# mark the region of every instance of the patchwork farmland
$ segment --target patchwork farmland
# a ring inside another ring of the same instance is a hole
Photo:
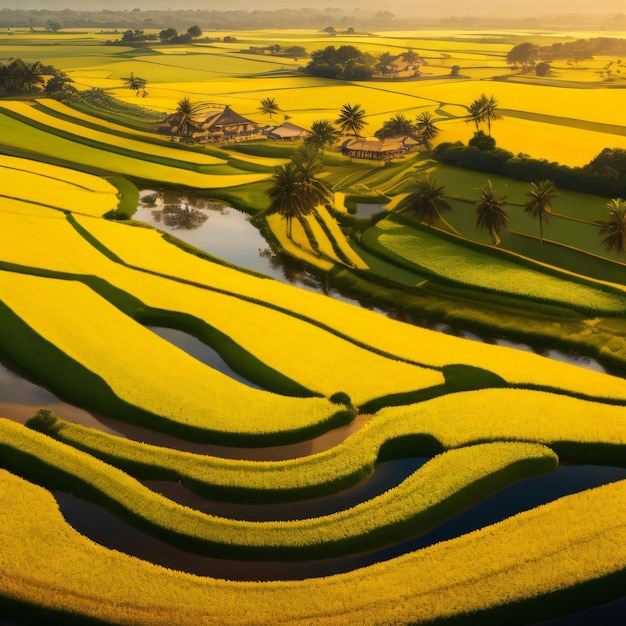
[[[109,45],[103,33],[13,31],[0,35],[0,65],[17,58],[55,67],[73,88],[53,95],[36,86],[19,94],[5,82],[0,93],[0,360],[20,380],[57,394],[59,405],[36,401],[18,407],[0,391],[0,618],[18,624],[250,625],[525,624],[623,603],[626,574],[626,285],[623,250],[604,239],[601,226],[623,213],[625,173],[588,173],[594,160],[626,151],[623,79],[606,80],[614,57],[595,56],[576,64],[554,61],[548,77],[511,65],[506,54],[527,39],[541,46],[575,37],[553,33],[389,32],[376,34],[262,31],[220,32],[188,44]],[[293,286],[231,263],[166,232],[134,219],[137,207],[165,206],[167,193],[180,197],[174,210],[191,214],[210,200],[244,213],[264,237],[273,259],[286,256],[320,282],[326,294]],[[338,124],[345,103],[363,108],[361,135],[372,138],[393,116],[433,121],[439,131],[430,145],[382,160],[354,159],[340,152],[349,130],[307,152],[313,142],[270,140],[266,131],[285,122],[310,130],[320,119]],[[418,53],[421,73],[410,80],[383,74],[361,80],[312,76],[300,70],[314,50],[351,45],[372,56]],[[217,141],[193,114],[188,131],[157,132],[185,99],[213,113],[231,108],[261,129],[253,136]],[[528,205],[539,179],[521,175],[520,163],[600,185],[600,190],[557,183],[547,217],[534,215]],[[292,171],[320,194],[313,209],[287,214],[276,201],[279,177]],[[216,353],[223,365],[209,365],[156,330],[182,331]],[[499,230],[478,228],[476,212],[489,189],[507,216]],[[479,131],[498,144],[473,159],[500,154],[500,169],[482,169],[463,152]],[[507,342],[557,350],[597,361],[597,371],[500,344]],[[422,184],[446,190],[433,220],[414,208]],[[109,524],[152,548],[139,555],[97,534]],[[473,121],[467,113],[482,91],[498,102],[497,116]],[[305,58],[253,52],[277,44],[304,48]],[[495,340],[477,341],[428,329],[436,324]],[[93,513],[96,527],[89,530],[71,508]],[[470,528],[462,520],[479,510],[488,511]],[[517,501],[514,509],[495,504],[501,496]],[[175,566],[161,561],[159,552],[177,555]],[[75,418],[74,408],[90,412],[90,422]],[[563,488],[572,469],[580,478]]]

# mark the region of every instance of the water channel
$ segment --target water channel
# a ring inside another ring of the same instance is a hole
[[[248,563],[200,557],[177,550],[134,529],[98,507],[62,493],[55,494],[66,519],[78,530],[99,543],[169,567],[202,575],[244,580],[298,579],[347,571],[396,556],[473,530],[570,493],[626,478],[626,469],[589,466],[560,467],[551,474],[521,481],[491,496],[429,532],[385,549],[349,557],[304,563]],[[164,207],[175,205],[179,200],[159,198],[153,207],[140,207],[134,218],[149,223],[233,264],[259,272],[301,288],[318,292],[361,306],[358,302],[333,290],[328,293],[320,279],[297,263],[274,254],[258,231],[241,212],[231,208],[208,204],[192,206],[184,201],[178,206],[186,215],[173,214],[168,220]],[[65,419],[134,439],[200,453],[233,458],[251,458],[259,460],[276,460],[301,456],[332,447],[360,427],[368,417],[360,416],[353,424],[302,444],[255,450],[226,448],[186,442],[83,410],[64,402],[44,388],[0,364],[0,415],[23,423],[39,408],[49,408]],[[354,505],[398,484],[423,463],[424,459],[403,459],[379,464],[373,476],[366,483],[330,497],[281,505],[245,506],[207,501],[171,483],[149,483],[150,487],[182,503],[214,514],[243,519],[294,519],[324,514]],[[230,369],[216,352],[193,337],[172,329],[150,328],[155,332],[205,363],[248,385],[254,385]],[[547,356],[599,371],[605,370],[595,361],[551,351]],[[480,337],[438,324],[434,329],[481,341]],[[501,340],[499,344],[532,351],[531,347]]]

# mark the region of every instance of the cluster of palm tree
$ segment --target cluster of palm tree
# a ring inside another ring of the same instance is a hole
[[[408,136],[413,138],[426,147],[426,149],[431,149],[432,145],[432,141],[436,138],[440,131],[435,124],[433,115],[429,112],[422,112],[417,117],[415,123],[406,117],[403,113],[399,113],[384,122],[382,128],[375,133],[375,137],[384,138],[403,136]]]
[[[44,65],[39,61],[28,62],[20,58],[14,58],[5,63],[0,62],[0,92],[15,93],[24,93],[39,92],[43,89],[51,95],[74,90],[69,84],[72,80],[64,72],[49,65]]]
[[[445,198],[444,187],[438,184],[433,177],[417,177],[415,190],[400,201],[394,211],[401,213],[410,213],[414,218],[430,227],[437,221],[442,219],[442,211],[451,209],[449,202]],[[490,180],[479,188],[480,196],[476,203],[476,227],[490,234],[494,245],[499,245],[501,233],[508,228],[509,218],[505,208],[506,196],[499,197]],[[603,244],[608,251],[614,250],[619,254],[626,250],[626,200],[617,197],[608,203],[609,219],[595,221],[600,229],[599,233]],[[527,193],[528,199],[524,206],[524,211],[539,222],[540,243],[543,243],[543,225],[548,224],[552,210],[552,200],[558,195],[554,184],[549,180],[542,180],[538,182],[532,182]]]
[[[419,221],[431,226],[440,219],[443,210],[450,210],[450,205],[445,198],[444,187],[438,184],[434,178],[428,177],[419,177],[416,182],[416,190],[400,201],[395,210],[400,213],[410,213]],[[506,197],[498,197],[497,192],[490,180],[486,184],[479,188],[480,196],[476,202],[477,228],[489,232],[495,245],[500,243],[500,234],[508,227],[508,215],[504,207],[506,203]],[[556,197],[556,190],[552,182],[548,180],[544,180],[537,183],[531,183],[531,188],[528,193],[529,199],[523,209],[540,222],[540,241],[543,242],[543,224],[548,223],[552,208],[552,198]]]
[[[42,64],[40,61],[29,62],[25,61],[20,58],[15,58],[4,64],[0,64],[0,86],[8,92],[23,92],[25,93],[41,89],[45,82],[44,75],[50,73]]]
[[[276,167],[272,179],[272,185],[267,192],[271,203],[264,213],[268,215],[279,213],[286,221],[286,236],[292,239],[292,225],[293,219],[299,219],[313,213],[319,205],[323,205],[332,201],[333,194],[323,181],[316,177],[321,171],[321,166],[317,157],[317,151],[306,147],[297,152],[291,162]]]
[[[487,123],[488,135],[491,136],[491,122],[497,120],[501,119],[501,115],[498,110],[498,103],[494,96],[488,97],[483,93],[480,97],[476,99],[467,107],[468,111],[468,123],[474,123],[476,128],[476,132],[478,132],[480,123]]]

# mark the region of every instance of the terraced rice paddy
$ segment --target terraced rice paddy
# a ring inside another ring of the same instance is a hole
[[[621,599],[626,571],[625,480],[573,492],[469,533],[380,560],[377,550],[399,546],[531,476],[536,480],[564,465],[623,466],[626,453],[626,384],[621,376],[589,371],[524,352],[438,333],[242,270],[137,225],[104,219],[138,198],[138,186],[194,193],[202,189],[261,214],[273,167],[290,161],[293,145],[256,142],[203,148],[175,145],[148,131],[151,123],[39,97],[32,101],[0,99],[0,358],[77,406],[95,412],[90,423],[129,424],[128,429],[87,428],[60,402],[58,416],[41,410],[25,425],[0,418],[0,619],[39,621],[92,619],[104,624],[371,625],[422,623],[523,624]],[[607,199],[560,191],[546,243],[537,243],[536,224],[522,211],[527,185],[494,177],[511,201],[511,230],[496,253],[473,227],[473,197],[485,176],[438,164],[421,154],[384,164],[347,160],[331,149],[324,156],[324,179],[335,191],[335,207],[294,221],[291,239],[279,214],[263,221],[277,247],[324,273],[327,285],[336,280],[426,316],[471,320],[474,324],[566,344],[623,366],[626,362],[623,262],[599,246],[593,220],[604,218]],[[584,164],[605,145],[626,147],[621,91],[599,84],[591,67],[576,75],[594,88],[540,86],[535,79],[488,80],[509,73],[505,53],[526,34],[400,33],[355,37],[265,31],[234,34],[238,41],[138,50],[101,45],[103,36],[75,37],[43,50],[29,33],[0,39],[0,51],[55,64],[74,78],[79,89],[98,87],[133,105],[138,97],[123,84],[131,72],[148,78],[150,95],[140,104],[169,113],[182,96],[229,105],[261,123],[270,121],[257,110],[261,97],[275,97],[286,120],[308,127],[314,119],[334,119],[345,101],[363,103],[372,134],[391,114],[433,112],[446,140],[467,139],[473,131],[464,118],[466,104],[489,87],[506,112],[493,126],[500,146],[572,164]],[[180,551],[257,567],[369,556],[372,564],[322,577],[245,582],[164,568],[96,543],[71,528],[49,490],[73,493]],[[269,41],[303,45],[309,51],[346,42],[373,53],[417,49],[427,63],[422,81],[341,82],[306,77],[293,59],[250,54],[246,48]],[[429,172],[443,182],[453,198],[452,216],[432,230],[392,215],[374,224],[349,214],[358,202],[383,202],[390,211],[410,189],[415,174]],[[364,500],[318,515],[314,504],[368,486],[382,463],[421,460],[411,475]],[[155,327],[185,331],[212,348],[231,369],[219,371],[150,329]],[[290,504],[314,512],[294,519],[268,513],[258,522],[213,512],[216,502],[230,508]],[[160,494],[156,484],[190,490],[202,506],[193,509]],[[122,435],[132,429],[162,439],[160,446]],[[182,451],[185,440],[212,453]],[[450,78],[450,68],[458,63],[463,79]],[[573,69],[553,79],[573,83]],[[315,448],[315,440],[326,435],[333,443]]]

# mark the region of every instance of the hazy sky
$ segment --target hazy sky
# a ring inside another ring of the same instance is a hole
[[[67,8],[89,10],[116,9],[167,9],[264,10],[272,10],[286,7],[293,8],[325,6],[346,9],[353,9],[357,8],[390,10],[396,13],[417,15],[421,14],[444,16],[455,15],[459,16],[472,15],[529,15],[545,13],[613,13],[626,12],[626,0],[549,0],[474,0],[470,3],[466,0],[326,0],[322,3],[317,0],[230,0],[226,3],[215,0],[0,0],[0,8],[43,9],[62,9]]]

